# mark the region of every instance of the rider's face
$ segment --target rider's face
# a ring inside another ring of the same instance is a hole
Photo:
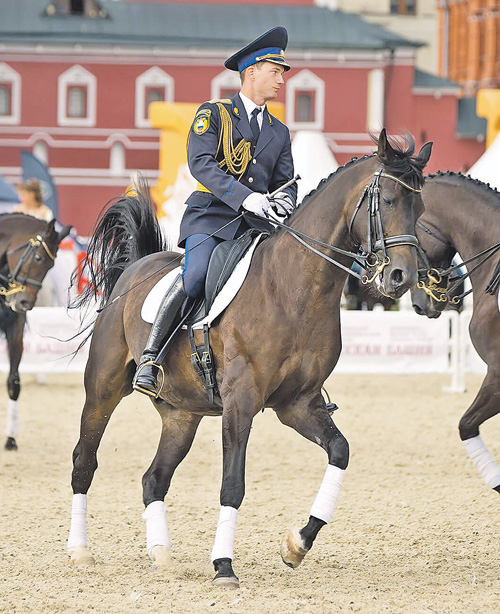
[[[281,87],[284,83],[283,75],[284,69],[279,65],[269,62],[264,62],[259,67],[255,66],[253,73],[253,81],[254,91],[256,99],[253,101],[260,105],[276,98]]]

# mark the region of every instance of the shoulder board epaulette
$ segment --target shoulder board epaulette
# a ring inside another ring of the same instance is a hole
[[[211,99],[213,100],[209,100],[208,103],[213,104],[218,102],[222,103],[229,104],[231,103],[231,99]]]

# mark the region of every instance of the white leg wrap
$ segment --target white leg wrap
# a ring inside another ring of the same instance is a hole
[[[463,441],[466,451],[488,486],[494,488],[500,484],[500,468],[482,440],[481,435]]]
[[[331,521],[345,471],[331,465],[328,465],[321,485],[315,500],[310,511],[310,515],[322,520],[327,523]]]
[[[155,546],[165,546],[169,551],[171,545],[167,522],[165,506],[163,501],[154,501],[147,506],[141,517],[146,520],[146,527],[147,549],[148,555],[152,560],[152,551]]]
[[[19,434],[19,422],[18,401],[16,400],[9,399],[7,406],[7,417],[6,436],[8,437],[17,438]]]
[[[229,506],[221,506],[214,544],[211,555],[211,560],[212,562],[218,559],[225,558],[233,559],[233,548],[237,517],[238,513],[237,509]]]
[[[87,495],[83,494],[74,494],[73,497],[72,504],[71,525],[67,545],[68,552],[71,554],[75,547],[80,546],[87,546],[86,524],[87,508]]]

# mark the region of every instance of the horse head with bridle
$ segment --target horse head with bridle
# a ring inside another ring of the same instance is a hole
[[[223,472],[220,495],[221,513],[211,558],[216,572],[215,585],[239,586],[232,564],[237,511],[244,497],[246,449],[253,419],[264,408],[273,408],[280,421],[323,448],[328,456],[328,467],[305,528],[286,534],[281,550],[284,563],[295,568],[310,549],[321,527],[330,521],[349,455],[347,441],[333,422],[321,387],[336,365],[341,350],[340,303],[345,280],[355,259],[367,272],[363,283],[375,282],[386,295],[397,298],[417,282],[415,221],[423,210],[421,195],[424,168],[431,154],[431,144],[425,144],[416,156],[412,138],[403,147],[388,139],[384,129],[377,140],[377,154],[352,161],[340,168],[308,195],[289,219],[257,246],[244,284],[224,312],[211,325],[210,338],[221,405],[208,402],[206,392],[190,362],[191,350],[186,332],[180,330],[162,364],[165,376],[158,399],[151,399],[162,419],[162,431],[156,456],[142,479],[148,553],[156,566],[164,565],[171,556],[164,501],[174,472],[189,450],[203,415],[222,416]],[[103,211],[91,239],[85,265],[91,285],[78,300],[79,308],[97,301],[98,308],[85,375],[86,398],[82,414],[80,436],[73,454],[73,509],[68,549],[74,564],[93,560],[87,545],[85,518],[88,492],[97,466],[96,453],[108,421],[121,398],[131,393],[133,376],[151,326],[141,319],[141,307],[153,286],[170,270],[179,265],[179,253],[165,252],[161,234],[145,192],[123,197]]]
[[[53,266],[60,242],[70,233],[71,226],[66,226],[59,231],[55,230],[55,221],[47,222],[34,217],[20,213],[0,214],[0,332],[4,333],[7,341],[9,360],[9,374],[7,380],[7,387],[9,398],[7,410],[7,439],[5,445],[6,450],[17,450],[16,438],[19,432],[18,421],[18,399],[21,387],[18,370],[23,350],[23,335],[26,319],[26,313],[34,307],[38,292],[47,273]]]
[[[20,213],[0,215],[0,296],[4,296],[6,306],[16,312],[26,312],[34,307],[37,294],[42,285],[43,280],[49,269],[53,267],[60,242],[69,234],[72,226],[67,226],[58,232],[55,228],[55,220],[47,222],[31,216]]]

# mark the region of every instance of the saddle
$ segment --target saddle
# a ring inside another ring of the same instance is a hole
[[[164,344],[157,357],[156,362],[160,365],[167,353],[178,331],[182,327],[187,328],[191,349],[191,363],[202,382],[207,393],[208,399],[211,404],[222,406],[216,381],[213,355],[209,339],[209,328],[212,321],[221,314],[237,293],[246,275],[247,268],[217,307],[213,310],[214,302],[226,285],[235,269],[250,249],[254,249],[263,239],[267,238],[270,234],[254,229],[250,229],[238,238],[222,242],[213,250],[206,275],[204,296],[189,307],[183,315],[179,324]],[[195,329],[203,330],[203,342],[200,346],[196,344],[194,333]]]
[[[192,311],[190,316],[186,322],[186,326],[193,325],[207,317],[211,309],[216,298],[231,276],[236,266],[242,259],[258,236],[260,241],[270,235],[254,229],[249,229],[243,235],[236,239],[225,241],[216,246],[212,253],[208,267],[205,282],[204,297],[197,302],[196,308]]]

